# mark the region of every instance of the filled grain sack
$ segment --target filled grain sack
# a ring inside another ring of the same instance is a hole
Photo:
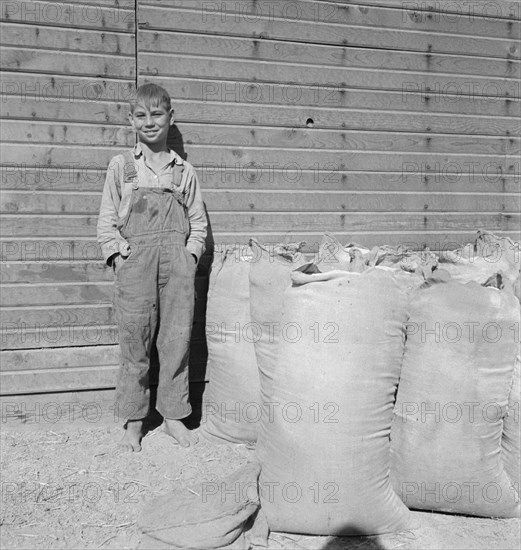
[[[291,274],[293,285],[284,292],[281,337],[272,378],[268,415],[264,415],[256,451],[262,467],[260,482],[261,503],[271,530],[318,535],[363,535],[396,531],[409,527],[409,512],[393,491],[388,478],[389,464],[389,437],[395,393],[398,382],[404,343],[404,326],[407,319],[407,296],[416,276],[383,268],[372,268],[361,274],[339,271],[311,274],[295,271]]]
[[[424,285],[414,293],[411,300],[406,343],[391,435],[391,479],[395,490],[409,508],[494,517],[516,517],[519,513],[518,497],[512,486],[512,480],[502,460],[502,439],[505,416],[508,412],[514,365],[519,350],[514,327],[519,327],[519,304],[513,295],[493,288],[486,288],[474,283],[463,284],[450,281]]]
[[[209,381],[203,396],[201,431],[203,436],[216,442],[231,442],[240,443],[256,441],[261,412],[259,380],[254,343],[259,334],[256,326],[251,322],[250,311],[249,273],[253,258],[246,247],[234,247],[215,257],[210,274],[206,319],[206,336],[208,348],[207,376]]]
[[[442,251],[439,255],[439,267],[444,269],[450,273],[453,280],[464,283],[473,281],[484,285],[490,277],[499,273],[503,279],[511,285],[514,285],[519,276],[521,263],[520,264],[519,244],[506,237],[500,237],[485,231],[478,231],[478,235],[475,241],[455,250]]]
[[[254,344],[258,368],[260,372],[261,403],[269,399],[269,393],[268,385],[270,384],[275,360],[275,355],[280,337],[283,292],[291,285],[290,272],[304,263],[304,257],[300,251],[304,243],[279,244],[268,248],[252,238],[250,242],[253,257],[249,274],[250,312],[252,321],[258,329],[258,336]]]

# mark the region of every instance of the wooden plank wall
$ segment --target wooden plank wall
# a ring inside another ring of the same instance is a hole
[[[35,1],[10,0],[1,3],[2,78],[1,117],[2,154],[1,159],[0,227],[1,243],[1,359],[0,390],[3,394],[89,389],[113,386],[116,355],[114,317],[111,305],[112,275],[105,267],[95,241],[96,218],[108,160],[125,146],[133,144],[134,137],[127,124],[127,101],[136,83],[135,0]]]
[[[158,0],[142,0],[139,4],[139,80],[161,81],[176,100],[179,127],[188,157],[200,170],[216,243],[243,241],[249,234],[271,242],[291,237],[306,241],[315,250],[322,231],[332,231],[344,241],[353,240],[369,245],[406,242],[436,247],[473,239],[476,229],[485,228],[517,238],[519,234],[520,27],[519,2],[461,3],[469,12],[456,13],[458,2],[336,1],[249,2],[180,0],[174,3]]]
[[[197,167],[209,213],[214,247],[246,242],[251,235],[265,242],[305,239],[308,251],[315,251],[323,231],[333,232],[344,242],[355,241],[366,245],[403,243],[440,249],[472,240],[478,227],[520,240],[520,0],[481,2],[374,0],[217,1],[185,0],[138,0],[137,52],[134,45],[134,2],[86,1],[55,4],[80,10],[83,20],[72,25],[66,12],[53,16],[47,2],[33,2],[40,15],[23,14],[27,2],[9,1],[2,9],[5,77],[2,92],[3,165],[1,207],[3,306],[3,393],[105,388],[112,386],[117,354],[113,312],[110,304],[112,275],[103,267],[95,241],[95,227],[106,162],[121,146],[134,143],[126,124],[126,96],[135,79],[160,83],[170,91],[175,103],[178,130],[171,143]],[[207,257],[197,279],[198,297],[192,361],[196,378],[204,376],[204,317]]]

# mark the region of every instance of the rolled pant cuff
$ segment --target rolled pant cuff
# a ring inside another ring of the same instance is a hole
[[[123,419],[127,421],[135,421],[144,419],[148,416],[150,409],[148,397],[146,401],[142,403],[127,401],[116,398],[114,412],[115,420]]]
[[[191,415],[192,409],[191,405],[185,406],[182,408],[178,407],[174,408],[163,407],[159,405],[156,405],[156,408],[163,418],[171,420],[181,420]]]

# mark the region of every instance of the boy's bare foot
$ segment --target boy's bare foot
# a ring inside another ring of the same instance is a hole
[[[180,420],[166,419],[165,417],[164,422],[164,432],[172,437],[183,447],[188,447],[196,444],[199,439],[197,435],[189,430]]]
[[[117,446],[123,450],[133,452],[137,452],[141,451],[141,440],[143,436],[143,420],[128,420],[124,435]]]

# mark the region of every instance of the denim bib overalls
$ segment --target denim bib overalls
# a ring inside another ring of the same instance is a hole
[[[189,223],[183,196],[176,188],[174,180],[170,188],[140,187],[135,169],[131,175],[132,191],[128,214],[117,223],[120,234],[130,245],[130,254],[116,270],[115,301],[119,332],[121,357],[116,390],[116,404],[119,415],[129,420],[141,419],[147,416],[150,407],[149,378],[150,354],[155,334],[160,366],[156,407],[162,416],[169,419],[181,419],[192,413],[188,395],[188,358],[194,306],[194,283],[196,262],[185,246],[189,233]],[[174,170],[174,178],[179,175],[179,171]]]

